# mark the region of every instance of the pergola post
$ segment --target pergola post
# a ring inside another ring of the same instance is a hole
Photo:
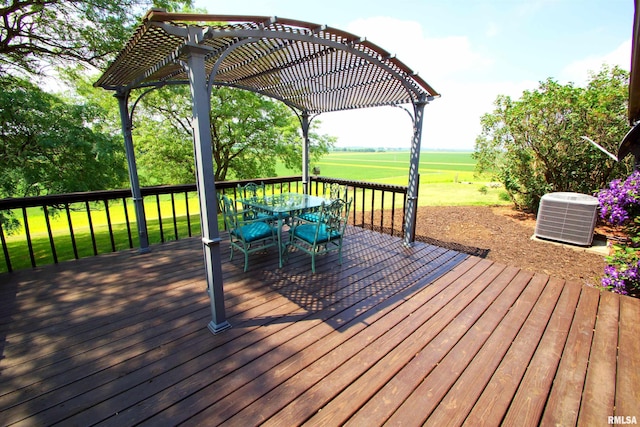
[[[405,246],[411,246],[415,240],[415,232],[417,216],[418,185],[419,183],[419,169],[422,129],[424,109],[427,102],[424,98],[414,103],[415,115],[410,157],[410,165],[408,186],[407,193],[407,201],[405,209],[405,219],[404,242]]]
[[[192,100],[194,149],[197,179],[197,186],[200,208],[202,239],[207,283],[207,291],[209,295],[212,314],[212,319],[207,328],[213,333],[216,334],[230,327],[225,315],[223,284],[220,250],[220,240],[217,219],[218,215],[210,124],[210,98],[207,86],[205,66],[205,54],[211,52],[207,49],[191,45],[186,47],[184,51],[187,56],[187,67]]]
[[[149,245],[143,199],[141,192],[138,176],[132,137],[132,121],[128,109],[128,103],[130,91],[118,90],[114,95],[118,100],[121,119],[121,123],[127,161],[131,191],[134,204],[139,241],[139,253],[146,253],[150,251]]]
[[[302,172],[303,192],[308,195],[310,191],[309,184],[309,144],[310,146],[309,137],[309,132],[310,124],[309,115],[307,111],[303,111],[301,118],[301,124],[303,135],[302,160]]]

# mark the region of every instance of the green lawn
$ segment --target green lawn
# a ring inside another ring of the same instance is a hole
[[[424,151],[420,157],[420,183],[418,200],[420,205],[438,205],[442,206],[459,205],[483,205],[506,204],[504,190],[493,187],[489,175],[475,176],[475,162],[471,152],[456,152]],[[408,185],[408,176],[410,155],[409,151],[389,151],[387,152],[333,152],[323,157],[321,161],[312,163],[310,169],[316,167],[320,168],[320,176],[341,178],[351,180],[366,181],[405,186]],[[299,170],[286,169],[281,164],[277,170],[279,176],[301,174]]]
[[[321,176],[334,177],[351,180],[382,182],[394,184],[407,185],[410,155],[409,151],[375,152],[366,153],[354,152],[333,152],[324,157],[318,162],[312,162],[309,168],[319,167]],[[433,183],[470,181],[474,180],[475,163],[470,152],[453,152],[427,151],[421,153],[419,169],[422,183]],[[279,176],[300,174],[300,171],[287,169],[280,165],[277,171]]]

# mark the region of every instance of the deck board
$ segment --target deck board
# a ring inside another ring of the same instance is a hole
[[[618,337],[619,303],[621,299],[610,293],[601,293],[600,302],[594,332],[593,343],[585,383],[583,399],[591,404],[581,406],[578,421],[578,425],[596,425],[614,413],[614,407],[616,376],[616,364]]]
[[[341,407],[347,406],[346,413],[350,414],[358,403],[356,393],[374,388],[373,381],[381,381],[385,378],[393,375],[393,363],[390,367],[388,362],[407,352],[407,337],[421,325],[434,315],[441,305],[420,305],[420,300],[412,299],[410,303],[403,304],[391,313],[385,316],[380,322],[373,316],[369,316],[367,329],[361,333],[358,340],[353,340],[330,354],[318,364],[324,365],[332,363],[335,357],[341,357],[341,363],[339,367],[324,378],[323,382],[317,382],[309,389],[300,394],[267,423],[271,425],[285,425],[298,424],[310,417],[328,401],[334,402]],[[433,288],[428,288],[421,292],[424,299],[430,299],[428,294],[432,294],[443,286],[449,285],[459,275],[452,273],[435,282]],[[249,418],[254,415],[240,413],[237,417],[238,421]],[[331,413],[331,407],[324,407],[321,413],[323,416]],[[379,365],[370,367],[370,360],[380,360]],[[312,424],[324,424],[324,419],[317,420],[311,419]],[[337,396],[335,392],[349,386],[349,389]],[[332,423],[339,424],[342,420],[332,419]],[[259,408],[254,406],[253,413],[259,412]],[[415,342],[419,342],[419,337],[412,337]],[[361,383],[366,383],[367,387],[360,387]],[[366,377],[360,377],[366,372]],[[274,396],[279,394],[276,390]]]
[[[546,425],[575,425],[577,422],[584,385],[589,357],[600,294],[596,288],[583,288],[580,297],[574,316],[558,370],[555,375],[553,386],[541,422]]]
[[[551,387],[566,341],[580,293],[581,288],[577,286],[569,286],[565,284],[551,317],[537,348],[532,358],[504,420],[506,425],[532,425],[537,424],[547,401]]]
[[[514,422],[521,426],[556,420],[564,424],[606,423],[608,415],[638,416],[640,353],[637,340],[640,311],[639,301],[528,272],[423,243],[408,248],[397,238],[350,226],[340,267],[335,253],[317,258],[317,275],[310,274],[310,257],[293,251],[282,269],[277,268],[277,253],[273,248],[251,256],[249,270],[244,273],[242,256],[229,261],[229,247],[223,235],[222,254],[226,312],[232,328],[214,336],[206,328],[211,315],[205,285],[201,244],[197,237],[155,246],[149,255],[127,251],[0,275],[0,424],[5,425],[179,425],[379,425],[383,423],[442,425],[496,425]]]
[[[500,292],[484,311],[479,318],[477,314],[472,318],[473,324],[466,328],[464,336],[454,339],[455,344],[444,358],[437,363],[432,371],[413,392],[396,413],[399,420],[408,418],[408,414],[421,414],[420,417],[413,415],[402,423],[409,425],[422,425],[431,414],[438,406],[464,369],[476,355],[493,331],[506,315],[530,279],[530,275],[526,274],[516,277],[518,273],[517,268],[510,271],[506,270],[494,283],[499,285],[495,292]],[[435,420],[429,421],[436,424]],[[418,376],[419,371],[414,374]]]
[[[563,283],[558,280],[544,280],[546,286],[532,311],[525,321],[512,344],[493,374],[491,379],[463,424],[467,426],[490,425],[500,425],[524,376],[527,367],[537,347],[561,292]]]
[[[389,421],[392,425],[410,422],[420,423],[420,419],[412,411],[415,406],[413,400],[406,401],[418,392],[417,388],[425,375],[429,375],[442,359],[462,337],[467,330],[474,324],[488,304],[493,301],[496,295],[503,290],[507,280],[501,280],[504,267],[493,264],[467,288],[463,292],[468,300],[456,298],[451,306],[447,307],[447,312],[439,315],[430,334],[438,333],[432,339],[415,340],[419,343],[429,342],[422,348],[411,348],[411,358],[399,373],[395,375],[375,397],[369,403],[384,409],[388,412],[378,410],[382,416],[379,421],[371,420],[375,422],[380,422],[390,416]]]
[[[615,415],[625,417],[635,417],[637,423],[640,419],[640,371],[640,359],[637,354],[640,354],[640,319],[640,299],[624,298],[620,302],[620,317],[619,344],[618,361],[625,361],[618,367],[617,374],[616,394],[615,403]]]
[[[519,331],[545,286],[547,278],[543,276],[538,276],[529,280],[528,285],[514,303],[509,312],[500,322],[473,360],[466,367],[465,371],[459,377],[429,418],[429,424],[436,425],[459,425],[463,423],[490,380]],[[520,272],[516,280],[527,280],[531,274]],[[466,396],[462,400],[461,396]]]

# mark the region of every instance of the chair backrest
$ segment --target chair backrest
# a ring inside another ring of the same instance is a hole
[[[328,185],[329,189],[329,198],[333,200],[338,199],[342,199],[346,201],[347,191],[347,186],[345,185],[340,184],[336,183],[332,183]],[[325,187],[325,194],[326,192],[326,185]]]
[[[352,200],[346,201],[341,198],[337,198],[325,206],[323,203],[320,214],[320,223],[323,223],[329,233],[336,232],[342,235],[348,221],[348,216]]]
[[[230,200],[225,194],[221,196],[222,201],[223,215],[226,228],[230,231],[238,229],[238,213],[235,205],[235,201]]]
[[[259,184],[251,182],[244,185],[238,184],[239,197],[244,198],[263,196],[266,194],[264,182]]]

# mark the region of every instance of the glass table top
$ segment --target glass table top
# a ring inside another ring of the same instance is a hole
[[[283,193],[279,194],[244,198],[238,199],[242,204],[263,210],[268,212],[277,213],[284,213],[293,211],[313,209],[319,207],[323,204],[331,200],[321,197],[297,193]]]

